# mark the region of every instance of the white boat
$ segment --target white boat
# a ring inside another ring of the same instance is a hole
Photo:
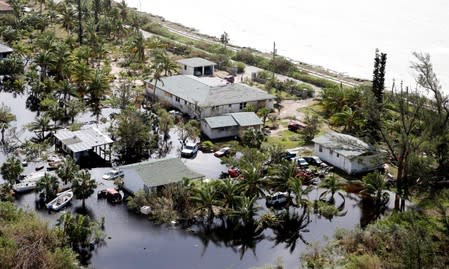
[[[23,178],[20,183],[18,183],[14,184],[12,188],[16,192],[20,193],[21,192],[25,192],[30,191],[35,189],[37,185],[37,181],[38,181],[45,176],[45,172],[43,171],[39,171],[41,172],[35,172],[28,175]]]
[[[53,210],[57,211],[64,207],[65,205],[71,201],[73,197],[73,192],[70,190],[68,190],[64,192],[58,194],[57,197],[48,203],[47,204],[47,208]]]
[[[25,192],[30,191],[35,189],[37,185],[37,182],[35,181],[24,181],[26,182],[21,182],[13,185],[13,190],[18,193],[23,192]]]

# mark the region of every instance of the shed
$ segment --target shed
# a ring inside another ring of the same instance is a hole
[[[257,115],[253,112],[238,112],[236,113],[230,113],[223,116],[210,117],[206,118],[201,121],[201,129],[203,133],[207,135],[211,139],[217,139],[227,137],[240,136],[242,132],[246,129],[251,127],[257,129],[262,127],[263,123]]]
[[[181,72],[181,74],[192,75],[201,77],[202,76],[213,76],[214,74],[214,66],[217,64],[213,62],[202,58],[196,57],[192,58],[184,59],[177,61],[180,66]]]

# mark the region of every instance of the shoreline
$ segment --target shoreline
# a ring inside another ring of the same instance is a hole
[[[348,86],[355,87],[362,84],[371,83],[371,80],[350,76],[338,71],[327,68],[320,65],[315,65],[307,63],[281,55],[277,55],[286,59],[296,65],[299,70],[307,73],[315,77],[325,79]],[[170,32],[187,38],[212,44],[221,44],[221,43],[218,37],[202,33],[197,29],[175,22],[170,21],[159,15],[144,11],[140,11],[134,7],[129,7],[139,13],[149,16],[153,22],[158,23],[164,28]],[[248,49],[252,52],[267,58],[271,58],[272,57],[271,53],[263,52],[255,48],[248,47],[244,47],[229,43],[227,45],[230,50],[237,51],[243,49]]]

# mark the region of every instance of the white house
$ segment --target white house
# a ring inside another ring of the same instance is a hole
[[[177,61],[179,66],[180,66],[180,73],[186,75],[192,75],[200,77],[203,76],[213,76],[214,74],[214,66],[217,64],[215,63],[202,58],[199,58],[195,57],[197,58],[191,58],[179,60]]]
[[[385,162],[386,156],[386,151],[379,150],[355,137],[349,135],[331,132],[315,138],[312,140],[315,144],[315,154],[324,161],[329,163],[338,168],[350,174],[354,174],[372,171],[382,167]]]
[[[201,120],[201,131],[211,139],[216,139],[228,137],[241,136],[242,132],[248,128],[254,128],[259,129],[262,127],[263,123],[257,115],[253,112],[240,112],[236,113],[231,113],[226,115],[213,117],[209,117]]]
[[[216,77],[198,77],[191,75],[178,75],[163,78],[157,84],[157,88],[154,92],[154,83],[146,80],[146,94],[150,96],[156,95],[157,99],[189,115],[193,118],[200,119],[223,115],[229,113],[242,112],[247,105],[252,105],[257,108],[266,107],[272,109],[273,107],[275,96],[269,94],[259,89],[238,83],[231,83]]]

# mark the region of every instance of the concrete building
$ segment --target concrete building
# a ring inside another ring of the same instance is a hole
[[[201,120],[201,131],[211,139],[216,139],[228,137],[232,137],[239,136],[248,128],[254,128],[259,129],[262,127],[263,123],[257,115],[253,112],[241,112],[237,113],[231,113],[226,115],[213,117],[209,117]]]
[[[111,151],[113,140],[94,127],[90,127],[92,128],[77,130],[79,131],[72,131],[65,129],[59,130],[54,134],[55,140],[55,148],[71,156],[75,161],[75,162],[79,163],[83,157],[88,158],[91,154],[95,154],[101,158],[106,161],[111,161]]]
[[[253,105],[256,109],[264,107],[272,109],[273,107],[275,96],[269,94],[259,89],[238,83],[230,83],[216,77],[196,77],[192,75],[178,75],[161,78],[162,82],[157,83],[157,88],[154,92],[154,84],[146,80],[146,94],[153,97],[154,94],[158,100],[177,109],[193,118],[200,119],[238,112],[242,112],[247,105]]]
[[[214,74],[214,66],[217,64],[215,63],[202,58],[187,58],[189,59],[185,59],[179,60],[177,61],[179,66],[180,66],[180,73],[186,75],[192,75],[200,77],[205,76],[213,76]]]
[[[158,159],[122,166],[120,168],[124,173],[124,177],[123,188],[130,193],[134,193],[140,190],[151,191],[155,191],[159,187],[173,183],[181,182],[184,178],[193,179],[200,179],[204,177],[203,175],[192,171],[187,167],[184,164],[179,158],[173,157],[175,158]]]
[[[315,144],[315,153],[319,158],[348,173],[349,174],[354,174],[372,171],[382,167],[386,159],[386,152],[375,148],[372,146],[355,137],[349,135],[331,132],[315,138],[312,140]]]

